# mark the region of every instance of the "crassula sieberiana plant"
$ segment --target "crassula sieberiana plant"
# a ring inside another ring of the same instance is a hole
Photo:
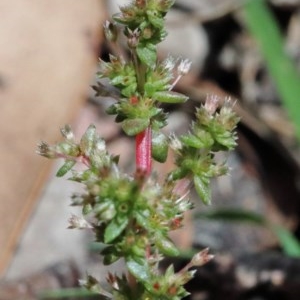
[[[38,150],[39,154],[48,158],[59,158],[65,160],[56,175],[62,177],[68,173],[70,180],[77,182],[84,186],[84,193],[72,195],[72,205],[82,206],[82,216],[71,216],[69,228],[93,230],[95,241],[105,246],[101,253],[104,264],[109,265],[120,259],[124,260],[127,271],[124,275],[107,274],[107,283],[103,285],[90,275],[81,281],[82,285],[94,292],[99,293],[99,299],[126,299],[130,300],[149,299],[174,300],[181,299],[189,294],[183,286],[193,277],[195,267],[203,265],[213,257],[206,249],[196,254],[183,269],[176,272],[171,264],[165,271],[160,270],[159,264],[165,256],[177,256],[180,252],[170,238],[169,233],[183,226],[184,213],[193,207],[189,200],[187,186],[194,186],[204,204],[210,204],[210,182],[212,178],[228,173],[226,162],[219,163],[215,158],[216,152],[232,150],[236,144],[235,128],[239,119],[232,110],[232,102],[228,99],[222,100],[215,96],[207,96],[206,102],[196,109],[195,118],[187,134],[180,136],[173,134],[167,136],[161,131],[167,124],[168,115],[163,108],[164,103],[182,103],[188,100],[187,96],[173,90],[179,79],[188,72],[191,64],[188,60],[175,59],[169,56],[160,62],[157,57],[157,46],[167,35],[164,26],[164,19],[175,0],[136,0],[125,6],[120,8],[120,12],[104,24],[104,33],[109,43],[117,43],[121,34],[126,39],[130,59],[126,59],[120,55],[110,55],[109,61],[100,61],[99,78],[107,78],[111,86],[115,87],[113,94],[100,82],[96,88],[98,95],[116,97],[116,102],[107,109],[108,114],[113,115],[126,134],[135,138],[135,149],[136,165],[134,174],[126,174],[119,169],[118,164],[119,156],[108,153],[105,142],[98,134],[94,125],[90,125],[80,140],[76,140],[70,126],[65,126],[61,131],[64,140],[54,145],[41,142]],[[168,173],[164,179],[158,181],[153,174],[151,161],[166,162],[169,146],[175,154],[174,169]],[[78,163],[84,167],[77,168]]]

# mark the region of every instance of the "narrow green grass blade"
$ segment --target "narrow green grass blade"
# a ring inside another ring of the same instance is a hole
[[[246,223],[250,223],[254,225],[265,226],[267,222],[266,221],[264,217],[259,215],[255,213],[250,212],[246,210],[238,209],[215,209],[217,210],[212,210],[208,212],[200,212],[195,214],[195,218],[199,218],[206,219],[216,220],[232,222]]]
[[[98,295],[100,294],[93,293],[83,288],[64,288],[66,289],[62,289],[47,291],[40,293],[38,299],[41,300],[60,299],[68,298],[73,297],[71,298],[89,297],[96,296],[101,297],[98,299],[107,299],[105,298],[100,298],[102,297]]]
[[[280,243],[285,254],[291,257],[300,257],[300,243],[294,235],[289,231],[281,226],[277,226],[271,225],[270,227],[274,233],[277,237]]]
[[[300,76],[292,61],[285,52],[284,47],[284,42],[282,36],[275,19],[264,0],[251,0],[246,2],[243,9],[245,22],[250,32],[257,42],[264,58],[271,76],[276,84],[277,90],[281,98],[289,116],[295,127],[295,129],[298,140],[300,140]]]
[[[300,243],[293,233],[281,226],[270,223],[265,217],[253,212],[246,211],[241,209],[218,209],[207,212],[202,212],[195,214],[195,218],[223,221],[230,222],[241,223],[239,224],[246,223],[253,225],[261,226],[267,228],[272,231],[277,238],[281,246],[283,251],[287,256],[294,257],[300,257]]]

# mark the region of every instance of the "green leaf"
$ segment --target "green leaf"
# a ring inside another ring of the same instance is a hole
[[[154,94],[152,93],[155,93],[157,89],[156,88],[152,82],[146,82],[144,87],[145,91],[145,93],[148,94],[146,95],[150,97]]]
[[[195,215],[195,217],[203,218],[207,219],[218,220],[234,222],[240,222],[251,223],[255,225],[261,225],[266,226],[267,222],[264,217],[260,215],[246,210],[238,209],[216,209],[218,210],[214,210],[207,212],[200,212]]]
[[[143,212],[148,216],[146,216],[141,212],[137,210],[137,211],[134,212],[134,216],[136,219],[137,223],[141,226],[146,229],[150,228],[150,226],[149,217],[150,213],[145,213],[148,211],[146,210]]]
[[[79,150],[77,146],[73,143],[71,143],[68,141],[66,142],[62,142],[57,144],[57,152],[61,153],[68,156],[77,156],[79,154]]]
[[[201,199],[204,204],[209,205],[211,204],[211,190],[208,182],[199,176],[195,175],[193,179],[194,179],[194,185],[197,193]]]
[[[188,135],[181,136],[180,139],[185,145],[198,149],[203,148],[205,146],[204,144],[199,138],[192,134],[188,134]]]
[[[123,84],[125,76],[121,75],[116,75],[118,76],[114,76],[112,80],[111,78],[111,84],[117,86],[115,85]]]
[[[156,238],[155,244],[160,251],[165,255],[170,256],[177,256],[181,253],[179,251],[172,241],[167,237],[165,237],[160,234],[159,233]]]
[[[115,205],[110,201],[107,198],[106,201],[99,203],[97,203],[94,207],[94,212],[96,216],[100,219],[104,221],[109,221],[113,219],[115,217],[116,213]]]
[[[57,171],[56,175],[57,177],[61,177],[65,175],[66,173],[72,169],[72,168],[76,163],[76,161],[74,160],[66,160],[62,167]]]
[[[103,263],[104,265],[108,265],[112,264],[121,258],[120,257],[120,256],[113,253],[107,253],[109,254],[105,254],[103,258]]]
[[[95,125],[91,124],[86,131],[82,137],[80,141],[80,148],[83,153],[88,156],[90,156],[90,155],[93,150],[95,142],[96,136],[96,129]]]
[[[178,168],[172,171],[169,176],[170,180],[174,180],[173,181],[181,179],[188,175],[189,171],[189,169],[185,168],[178,167]]]
[[[135,94],[137,88],[137,84],[138,83],[134,82],[133,83],[123,88],[122,89],[121,91],[122,95],[123,95],[128,98],[134,94]]]
[[[148,127],[150,123],[149,119],[137,118],[133,119],[127,119],[122,122],[122,127],[126,134],[130,136],[132,136],[136,135],[144,130]]]
[[[214,145],[217,151],[218,150],[233,150],[236,145],[235,139],[233,135],[229,132],[228,131],[224,131],[224,132],[214,135],[215,139],[219,145]]]
[[[162,133],[157,132],[153,131],[152,136],[152,158],[161,163],[165,162],[167,158],[168,154],[168,140],[166,136]]]
[[[276,235],[285,253],[286,254],[291,257],[300,257],[300,243],[297,239],[291,232],[284,228],[285,227],[279,226],[271,225],[271,228]]]
[[[175,271],[174,270],[174,265],[172,264],[166,269],[165,274],[165,278],[169,278],[174,275]]]
[[[147,44],[146,46],[142,44],[138,44],[140,45],[136,48],[137,54],[140,60],[145,64],[150,67],[154,67],[156,63],[157,58],[156,49],[155,45],[151,44]]]
[[[147,96],[152,97],[152,96],[156,91],[160,91],[167,90],[170,88],[170,82],[172,79],[172,77],[167,75],[166,74],[165,78],[146,79],[148,80],[145,84],[144,88],[147,95]]]
[[[91,204],[89,203],[85,204],[84,203],[82,210],[83,215],[86,215],[90,213],[91,211],[92,213],[93,208]]]
[[[153,94],[153,98],[158,101],[164,103],[183,103],[187,101],[188,99],[188,97],[180,93],[175,92],[171,91],[161,91]]]
[[[140,281],[145,282],[150,280],[150,276],[148,266],[145,260],[143,264],[138,263],[134,260],[131,258],[126,260],[126,264],[130,273]]]
[[[118,113],[119,104],[117,103],[111,105],[106,109],[106,113],[110,115],[114,115]]]
[[[161,14],[154,10],[147,10],[147,15],[150,22],[153,26],[159,29],[162,29],[164,26],[164,20],[161,15]]]
[[[122,217],[124,218],[118,218],[118,221],[115,219],[112,220],[108,225],[105,230],[104,235],[104,243],[108,244],[110,243],[120,235],[126,227],[128,223],[128,219],[127,216]]]
[[[143,259],[145,257],[145,253],[146,251],[145,247],[137,244],[133,244],[130,250],[130,251],[135,258],[139,257]]]

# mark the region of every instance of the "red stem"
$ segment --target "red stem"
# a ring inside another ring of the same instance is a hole
[[[136,135],[136,169],[143,172],[147,175],[151,174],[152,166],[151,149],[152,137],[151,128],[150,126],[147,128],[142,132]]]

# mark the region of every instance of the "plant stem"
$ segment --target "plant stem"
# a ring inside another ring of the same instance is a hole
[[[151,153],[152,143],[152,135],[151,126],[148,126],[144,131],[136,135],[136,170],[139,171],[145,172],[146,176],[150,174],[152,169],[152,157]],[[137,76],[137,80],[138,90],[141,95],[145,94],[144,93],[144,89],[147,66],[140,61],[135,50],[132,51],[133,59]]]
[[[151,172],[152,168],[151,147],[152,139],[151,135],[152,135],[151,131],[151,127],[150,126],[147,128],[142,132],[136,135],[136,169],[145,172],[148,176]]]

